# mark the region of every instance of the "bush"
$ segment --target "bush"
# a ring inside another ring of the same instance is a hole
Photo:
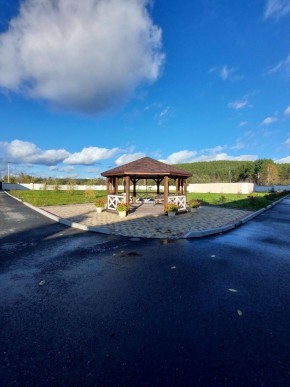
[[[117,206],[117,211],[120,212],[127,211],[125,212],[129,211],[130,207],[130,205],[125,203],[118,203]]]
[[[166,206],[165,211],[166,213],[171,212],[177,212],[178,210],[178,206],[174,203],[170,203]]]

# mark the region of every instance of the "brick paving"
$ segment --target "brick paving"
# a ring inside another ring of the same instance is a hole
[[[100,214],[97,213],[94,204],[76,204],[70,205],[42,207],[42,209],[59,217],[78,223],[91,226],[106,228],[110,234],[134,237],[151,238],[180,238],[189,232],[193,231],[205,231],[211,229],[220,227],[234,223],[252,213],[251,211],[210,206],[202,206],[193,213],[190,212],[176,215],[175,217],[169,217],[158,211],[154,210],[151,204],[143,204],[143,211],[136,211],[130,214],[125,218],[121,218],[117,215],[104,211]],[[156,213],[150,214],[150,209]]]

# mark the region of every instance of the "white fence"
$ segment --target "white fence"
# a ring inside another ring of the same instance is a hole
[[[199,184],[189,184],[188,187],[188,192],[195,193],[230,193],[237,194],[239,193],[244,194],[248,194],[253,192],[254,190],[254,184],[252,183],[248,183],[242,182],[240,183],[221,183]]]
[[[249,194],[253,192],[266,192],[272,189],[276,191],[290,190],[290,185],[284,186],[279,185],[269,186],[257,186],[252,183],[240,182],[242,183],[221,183],[199,184],[188,184],[187,190],[191,193],[218,193]],[[32,183],[28,184],[22,184],[18,183],[14,184],[3,183],[1,187],[5,190],[55,190],[55,185],[36,184]],[[59,185],[58,190],[69,190],[73,188],[75,190],[106,190],[106,185],[77,185],[73,186],[67,185]],[[148,192],[156,192],[157,188],[156,186],[137,186],[137,191]],[[169,190],[175,193],[175,186],[170,186]],[[164,187],[160,185],[160,192],[164,192]],[[121,193],[123,191],[122,186],[118,186]],[[131,193],[133,190],[133,186],[130,187]]]

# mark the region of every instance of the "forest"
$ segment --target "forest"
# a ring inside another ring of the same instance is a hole
[[[290,184],[290,163],[280,164],[276,163],[271,159],[261,159],[254,161],[229,161],[231,160],[198,162],[173,165],[176,167],[192,173],[192,177],[188,179],[188,183],[207,183],[230,182],[253,182],[259,185],[269,185],[277,184],[286,185]],[[69,178],[38,177],[29,175],[22,171],[9,176],[10,183],[18,182],[19,183],[38,183],[55,184],[94,185],[105,184],[105,179],[98,177],[94,179]],[[4,175],[4,182],[8,182],[8,177]],[[153,180],[151,183],[148,179],[148,184],[153,184]]]
[[[189,172],[193,175],[188,181],[190,183],[207,183],[230,182],[253,182],[259,185],[270,185],[277,184],[286,185],[290,184],[290,163],[284,164],[277,164],[271,159],[261,159],[254,161],[229,161],[225,160],[221,161],[193,162],[195,163],[177,164],[175,166]]]

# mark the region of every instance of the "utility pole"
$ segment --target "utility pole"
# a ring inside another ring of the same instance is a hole
[[[231,170],[229,166],[229,181],[231,184]]]
[[[8,183],[10,183],[10,164],[8,161],[7,165],[7,169]]]

